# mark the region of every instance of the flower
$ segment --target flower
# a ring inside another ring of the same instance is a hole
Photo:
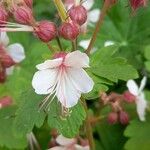
[[[127,82],[127,86],[130,93],[134,95],[136,97],[136,101],[137,111],[139,118],[141,121],[145,121],[145,111],[147,107],[147,102],[145,98],[145,96],[143,90],[145,86],[147,78],[145,77],[144,77],[141,82],[140,87],[138,87],[138,86],[134,80],[130,80]]]
[[[94,85],[93,81],[84,70],[83,68],[85,68],[89,67],[89,59],[87,55],[77,50],[77,51],[72,52],[67,54],[65,53],[59,53],[55,55],[55,59],[51,60],[47,60],[43,63],[36,66],[39,71],[36,72],[33,77],[32,84],[33,88],[34,88],[36,93],[39,94],[47,94],[57,96],[58,100],[65,108],[69,108],[72,107],[77,104],[78,101],[81,95],[81,93],[87,93],[91,91]]]
[[[51,150],[89,150],[89,146],[88,145],[86,146],[82,146],[77,144],[77,139],[75,138],[70,139],[63,136],[64,135],[60,135],[56,138],[56,142],[61,146],[56,146],[52,148],[48,149]]]
[[[0,32],[0,62],[1,62],[0,64],[3,69],[1,70],[4,72],[6,71],[9,75],[12,71],[12,67],[17,63],[21,62],[25,57],[24,49],[22,45],[18,43],[13,44],[9,45],[8,46],[9,42],[9,37],[8,37],[6,32]]]

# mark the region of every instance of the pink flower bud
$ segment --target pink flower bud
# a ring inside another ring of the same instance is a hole
[[[8,106],[12,104],[12,98],[10,96],[6,96],[0,99],[0,108],[2,108]]]
[[[6,69],[1,66],[0,67],[0,83],[4,83],[6,79]]]
[[[135,101],[136,97],[128,91],[125,91],[123,94],[124,101],[129,102],[127,103],[131,103]]]
[[[77,6],[72,6],[69,11],[69,15],[71,19],[75,22],[80,25],[82,25],[86,22],[87,18],[87,10],[85,9],[86,8],[80,5]]]
[[[76,39],[80,32],[79,27],[76,23],[72,21],[73,22],[65,22],[59,27],[59,31],[60,37],[61,35],[64,39],[68,40],[72,40],[72,41]]]
[[[4,7],[0,6],[0,24],[2,24],[8,20],[8,14]]]
[[[5,54],[1,56],[0,57],[1,62],[3,66],[3,67],[7,68],[12,66],[16,64],[15,63],[11,57],[9,55]]]
[[[52,40],[56,37],[57,30],[56,26],[53,22],[47,21],[46,20],[44,21],[39,22],[37,26],[34,28],[35,32],[35,34],[40,40],[44,42],[48,42]]]
[[[118,114],[115,112],[111,112],[110,114],[109,112],[108,119],[109,124],[113,124],[117,123],[118,119]]]
[[[141,7],[146,6],[147,2],[147,0],[130,0],[130,4],[133,11],[137,10],[140,6]]]
[[[29,7],[23,6],[19,6],[21,7],[16,7],[14,10],[14,17],[17,22],[23,24],[30,25],[33,21],[34,20],[33,17],[32,11]]]
[[[120,111],[119,115],[119,119],[121,124],[126,125],[129,123],[129,117],[128,113],[124,111]]]
[[[24,0],[25,4],[29,7],[32,8],[33,4],[33,0]]]

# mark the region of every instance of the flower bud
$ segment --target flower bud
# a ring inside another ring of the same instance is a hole
[[[0,108],[2,108],[8,106],[12,104],[12,98],[8,96],[6,96],[0,99]]]
[[[130,4],[133,11],[137,10],[139,7],[146,6],[147,2],[147,0],[130,0]]]
[[[48,42],[52,40],[56,37],[57,30],[56,26],[53,22],[47,21],[46,20],[44,21],[39,22],[37,26],[34,28],[35,32],[35,34],[40,40],[44,42]]]
[[[4,68],[0,65],[0,83],[4,83],[6,79],[6,69]]]
[[[60,37],[61,35],[64,39],[68,40],[72,40],[72,41],[76,39],[80,32],[79,27],[76,23],[72,21],[73,22],[65,22],[59,27],[59,31]]]
[[[33,0],[24,0],[25,4],[30,8],[32,8],[33,4]]]
[[[126,125],[129,123],[129,118],[128,113],[124,111],[120,111],[119,116],[119,120],[121,124]]]
[[[117,123],[118,119],[118,114],[115,112],[111,112],[110,114],[109,112],[108,119],[109,124],[113,124]]]
[[[8,20],[8,14],[4,7],[0,6],[0,24],[2,24]]]
[[[33,21],[34,20],[33,17],[32,11],[29,7],[23,6],[21,6],[14,9],[14,17],[17,22],[23,24],[30,25]]]
[[[8,55],[6,54],[2,54],[4,55],[0,56],[0,59],[2,64],[4,68],[7,68],[12,66],[16,64],[15,63],[13,59]]]
[[[125,91],[123,94],[124,101],[129,102],[127,103],[131,103],[135,101],[136,97],[128,91]]]
[[[82,25],[86,22],[87,18],[87,10],[85,9],[86,8],[80,5],[76,6],[72,6],[69,11],[70,12],[68,12],[71,19],[75,22],[80,25]]]

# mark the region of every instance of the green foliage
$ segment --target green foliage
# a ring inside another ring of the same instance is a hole
[[[1,147],[5,146],[9,148],[10,149],[22,149],[26,147],[27,143],[27,141],[26,136],[19,138],[14,135],[13,131],[12,126],[14,119],[15,115],[16,107],[10,107],[2,109],[0,111],[0,145]],[[6,148],[1,148],[4,149]]]
[[[147,60],[145,63],[146,70],[147,69],[150,73],[150,46],[149,44],[146,48],[145,46],[144,55]]]
[[[150,133],[149,135],[150,127],[150,117],[148,115],[150,114],[147,114],[147,121],[145,122],[141,122],[138,120],[133,120],[130,124],[125,131],[125,136],[129,137],[129,139],[125,145],[125,149],[128,150],[149,150],[150,146]]]
[[[70,109],[67,115],[67,117],[63,116],[66,115],[62,113],[65,113],[61,111],[61,107],[56,100],[52,100],[54,101],[50,104],[50,106],[48,114],[48,123],[51,128],[55,128],[58,129],[59,133],[63,134],[66,137],[74,137],[79,133],[79,129],[85,119],[86,115],[83,107],[80,102],[74,107]]]
[[[29,91],[23,93],[20,97],[21,101],[19,107],[19,109],[17,110],[15,119],[13,124],[14,132],[17,137],[22,137],[29,133],[33,130],[34,126],[41,127],[43,125],[45,118],[45,113],[39,110],[39,105],[43,97],[39,96],[40,95],[35,94],[33,90],[29,90]]]

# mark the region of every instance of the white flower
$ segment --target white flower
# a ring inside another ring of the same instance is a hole
[[[37,71],[33,77],[32,84],[33,88],[34,88],[36,93],[39,94],[49,94],[50,96],[54,94],[54,96],[56,95],[61,104],[66,108],[68,108],[72,107],[77,104],[78,101],[81,95],[81,93],[87,93],[91,91],[94,85],[93,81],[84,70],[83,68],[85,68],[89,67],[89,59],[87,55],[77,50],[77,51],[72,52],[67,54],[57,54],[59,55],[56,59],[50,60],[48,60],[43,63],[36,66],[39,71]]]
[[[74,138],[70,139],[63,136],[64,135],[60,135],[56,138],[56,142],[61,146],[57,146],[49,149],[50,150],[89,150],[89,146],[84,146],[84,147],[75,143],[77,143],[77,140]]]
[[[147,78],[145,77],[144,77],[141,82],[140,87],[138,87],[138,86],[134,80],[130,80],[127,82],[127,86],[130,93],[134,95],[136,98],[137,111],[139,118],[141,121],[145,121],[145,111],[147,107],[147,102],[145,98],[145,96],[143,90],[146,84],[146,82]]]
[[[9,45],[8,46],[9,42],[9,37],[8,37],[6,32],[0,32],[0,45],[3,50],[5,50],[6,53],[12,58],[15,63],[19,63],[20,62],[24,59],[25,59],[25,55],[23,46],[21,44],[17,43]],[[13,66],[11,67],[6,69],[6,70],[8,74],[12,73],[12,70]]]

